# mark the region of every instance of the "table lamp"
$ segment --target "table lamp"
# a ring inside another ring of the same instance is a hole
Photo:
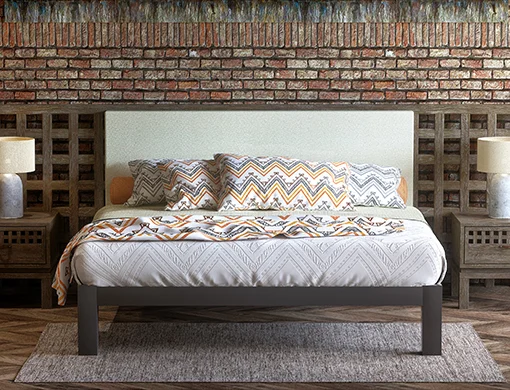
[[[16,173],[21,173],[30,172],[35,170],[35,139],[24,137],[0,137],[0,218],[21,218],[23,215],[23,191],[22,180]]]
[[[478,145],[477,166],[478,171],[489,173],[487,186],[488,200],[488,210],[490,218],[510,218],[510,137],[484,137],[478,138],[477,145]]]

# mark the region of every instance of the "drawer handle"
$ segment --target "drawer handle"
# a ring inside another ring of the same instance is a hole
[[[500,245],[499,248],[502,249],[510,249],[510,245]]]

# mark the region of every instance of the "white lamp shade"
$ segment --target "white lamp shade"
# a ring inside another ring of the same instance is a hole
[[[35,139],[26,137],[0,137],[0,174],[11,173],[18,173],[31,172],[35,170]]]
[[[510,174],[510,137],[484,137],[482,138],[478,138],[477,145],[477,170],[482,172],[491,173],[501,173]]]

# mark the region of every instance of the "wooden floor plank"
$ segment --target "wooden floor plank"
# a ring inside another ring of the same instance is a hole
[[[440,390],[467,389],[503,389],[510,390],[510,384],[328,384],[152,384],[40,384],[34,385],[13,383],[14,378],[22,365],[32,352],[42,331],[48,323],[76,322],[77,314],[75,303],[65,307],[46,310],[35,308],[0,308],[0,390],[65,389],[157,389],[212,389],[294,390],[307,389],[396,389],[436,389]],[[353,307],[317,308],[313,307],[299,308],[241,308],[237,307],[199,308],[180,307],[176,308],[127,308],[105,307],[100,310],[100,321],[131,322],[268,322],[289,321],[312,322],[373,322],[396,321],[419,321],[421,313],[419,308],[411,307]],[[510,286],[499,286],[488,288],[474,285],[471,289],[471,305],[469,310],[458,310],[456,301],[448,297],[444,297],[444,322],[469,322],[474,326],[489,351],[500,366],[505,377],[510,381]]]

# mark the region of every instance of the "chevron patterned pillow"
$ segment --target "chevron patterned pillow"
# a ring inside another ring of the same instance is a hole
[[[160,204],[165,203],[165,196],[163,188],[162,176],[157,164],[165,164],[171,161],[170,159],[149,159],[145,160],[133,160],[128,163],[132,175],[134,180],[134,185],[132,195],[125,204],[128,206],[139,206],[153,204]]]
[[[219,173],[214,160],[173,160],[164,165],[158,165],[162,172],[162,176],[164,185],[164,191],[167,203],[166,210],[179,210],[202,209],[217,210],[218,206],[218,196],[220,188]]]
[[[360,164],[350,163],[351,173],[348,181],[350,194],[355,206],[376,206],[402,209],[406,207],[405,203],[397,192],[400,182],[401,173],[400,169],[392,167],[385,167],[373,164]]]
[[[264,209],[312,211],[317,210],[350,210],[352,206],[346,182],[349,171],[348,163],[314,162],[281,157],[254,157],[225,154],[219,154],[214,156],[220,171],[221,189],[219,210],[243,210]]]

